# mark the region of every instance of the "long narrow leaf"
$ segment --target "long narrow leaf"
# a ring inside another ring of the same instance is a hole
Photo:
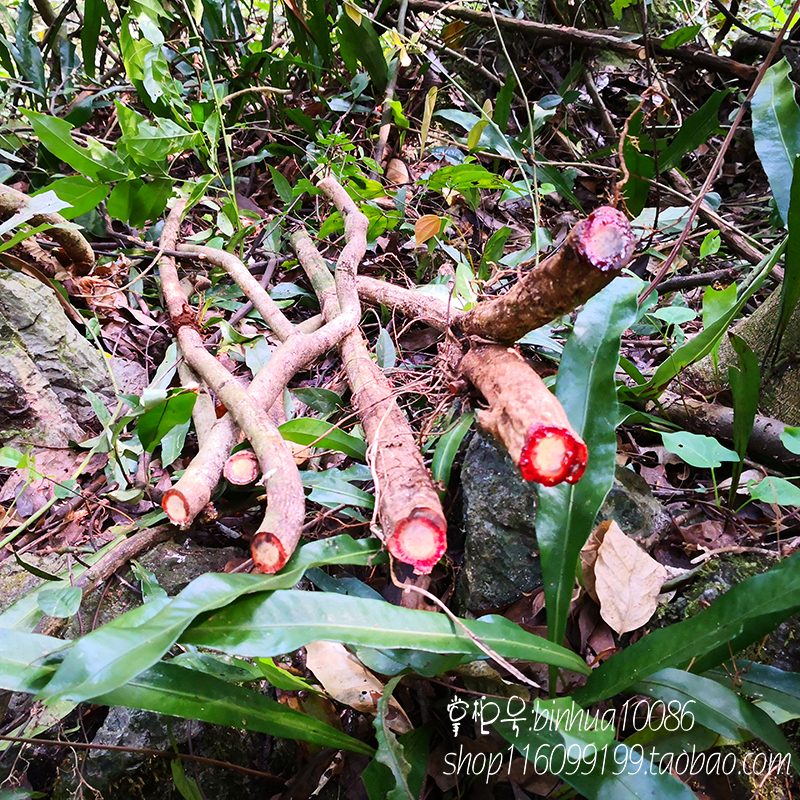
[[[779,316],[777,321],[772,352],[776,355],[780,348],[781,342],[800,298],[800,155],[794,162],[793,176],[791,184],[790,199],[787,221],[788,235],[784,273],[781,289]]]
[[[556,393],[573,425],[586,443],[589,455],[586,472],[578,483],[540,489],[536,523],[537,538],[540,550],[548,619],[548,634],[551,641],[560,643],[563,639],[579,553],[591,531],[598,511],[613,483],[616,451],[616,425],[619,417],[614,374],[618,363],[621,334],[635,321],[637,308],[636,297],[641,284],[636,279],[623,278],[614,281],[588,303],[577,319],[573,333],[566,345],[560,363]]]
[[[763,711],[731,690],[710,679],[675,669],[665,669],[636,684],[631,691],[662,700],[668,707],[681,709],[681,713],[690,713],[698,723],[728,739],[735,741],[740,740],[743,733],[759,739],[777,752],[788,756],[795,770],[800,766],[797,757],[777,724]]]
[[[483,657],[483,650],[445,615],[397,607],[382,601],[343,595],[292,590],[285,590],[243,597],[189,628],[181,638],[182,642],[249,657],[268,657],[293,651],[314,640],[324,640],[359,646],[408,649],[439,653],[460,653]],[[580,657],[566,649],[529,633],[503,617],[494,617],[489,621],[463,621],[468,629],[502,657],[552,664],[586,674],[588,669]]]
[[[795,98],[795,86],[790,78],[791,64],[784,58],[769,68],[753,97],[751,106],[754,146],[768,179],[778,210],[783,221],[787,221],[790,204],[791,178],[796,158],[800,152],[800,109]]]
[[[347,534],[308,544],[298,550],[280,574],[265,576],[209,573],[193,581],[174,598],[157,607],[154,601],[120,616],[111,622],[76,641],[55,676],[41,693],[42,698],[62,698],[78,702],[116,689],[160,660],[197,615],[222,607],[245,594],[289,587],[297,584],[307,568],[328,564],[366,564],[374,562],[379,550],[379,543],[373,540],[354,541]],[[148,614],[149,608],[154,606],[154,614]]]

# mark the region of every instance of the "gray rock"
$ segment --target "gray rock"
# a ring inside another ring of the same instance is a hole
[[[69,438],[82,438],[81,425],[95,417],[83,387],[87,387],[109,402],[114,398],[103,356],[74,328],[61,307],[53,290],[34,279],[17,272],[0,269],[0,401],[0,440],[22,439],[50,446],[64,446]]]
[[[541,574],[535,530],[536,488],[523,480],[508,455],[490,437],[477,432],[469,444],[462,469],[465,539],[463,571],[458,584],[458,597],[461,608],[479,614],[509,605],[541,585]],[[598,516],[598,522],[613,518],[628,535],[641,539],[663,535],[670,524],[670,517],[652,495],[646,481],[632,471],[618,468],[613,486]]]
[[[459,602],[462,608],[480,614],[509,604],[541,585],[541,574],[534,526],[536,502],[536,491],[521,478],[517,469],[506,453],[498,448],[491,437],[478,433],[473,436],[466,454],[461,476],[464,504],[465,548],[463,569],[457,588]]]

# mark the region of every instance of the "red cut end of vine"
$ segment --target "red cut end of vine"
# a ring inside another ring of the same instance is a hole
[[[402,562],[413,566],[417,574],[429,574],[445,552],[447,547],[446,528],[439,524],[423,509],[415,509],[410,516],[399,523],[387,543],[387,547],[392,556]]]
[[[519,468],[524,480],[537,482],[545,486],[553,486],[562,482],[575,483],[581,478],[585,470],[587,461],[587,449],[585,443],[567,428],[536,423],[529,429],[519,462]]]
[[[172,523],[176,525],[183,525],[188,521],[190,512],[189,506],[182,492],[173,488],[164,493],[162,500],[162,507]]]
[[[274,534],[267,532],[259,532],[253,539],[251,543],[251,556],[257,569],[263,573],[270,574],[278,572],[288,561],[288,556],[281,542]]]
[[[226,462],[223,472],[225,478],[231,483],[238,485],[247,485],[255,481],[259,474],[259,465],[256,457],[251,451],[241,451],[230,456]]]
[[[606,206],[595,209],[581,225],[580,235],[576,237],[576,248],[594,267],[604,272],[608,270],[617,270],[630,259],[636,240],[626,217],[619,211],[611,207]]]

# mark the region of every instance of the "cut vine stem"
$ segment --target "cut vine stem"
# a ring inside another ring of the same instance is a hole
[[[488,402],[489,409],[477,411],[478,422],[505,447],[525,480],[551,486],[562,482],[576,483],[584,473],[587,461],[587,448],[580,436],[574,431],[561,404],[535,372],[515,349],[499,345],[478,344],[472,347],[463,357],[458,366],[459,371],[472,382]]]

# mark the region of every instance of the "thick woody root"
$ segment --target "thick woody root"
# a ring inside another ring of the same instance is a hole
[[[459,362],[459,369],[475,386],[489,403],[489,409],[477,413],[479,423],[505,447],[525,480],[552,486],[562,482],[576,483],[584,473],[587,461],[587,448],[580,436],[573,430],[559,401],[547,388],[539,376],[524,360],[516,350],[498,345],[476,345]]]
[[[259,475],[259,469],[258,460],[253,452],[247,451],[240,451],[229,456],[225,464],[223,475],[228,482],[237,485],[247,485],[253,483]]]
[[[298,543],[305,514],[305,504],[302,482],[292,456],[274,424],[237,379],[208,351],[196,326],[196,315],[186,302],[172,257],[162,257],[159,267],[163,293],[180,348],[187,363],[218,396],[253,447],[263,473],[267,497],[267,509],[256,537],[263,545],[255,565],[263,572],[274,573],[283,567]],[[169,215],[162,234],[162,243],[166,249],[174,248],[184,204],[179,202]],[[189,498],[179,498],[173,490],[164,497],[165,510],[180,511],[181,500],[189,507]]]
[[[445,332],[450,327],[469,336],[491,341],[513,343],[530,331],[570,312],[586,301],[611,281],[629,263],[636,240],[625,216],[611,207],[601,207],[575,226],[560,249],[533,268],[505,294],[481,302],[469,312],[461,312],[439,299],[368,277],[358,276],[357,281],[358,295],[368,302],[387,306],[410,318],[419,320]]]
[[[376,485],[377,510],[387,548],[394,557],[413,566],[417,573],[429,574],[447,549],[446,524],[438,494],[416,444],[414,434],[393,396],[391,387],[383,372],[371,358],[364,338],[357,329],[343,338],[339,348],[355,405],[369,445],[370,463]],[[346,245],[337,265],[336,296],[329,270],[309,238],[302,234],[293,236],[292,244],[318,295],[326,319],[331,320],[341,313],[358,312],[358,302],[354,281],[340,282],[338,278],[340,266],[347,266],[346,277],[352,276],[365,251],[367,221],[340,185],[333,178],[327,178],[318,185],[344,216]]]
[[[356,408],[372,453],[372,468],[376,484],[378,513],[387,547],[395,558],[414,567],[416,573],[429,574],[447,548],[446,524],[438,494],[417,446],[413,432],[392,394],[392,390],[383,372],[370,357],[361,333],[355,332],[342,341],[341,351]]]
[[[569,312],[589,299],[612,280],[630,260],[636,241],[629,223],[622,213],[610,207],[601,207],[575,226],[560,249],[529,272],[505,294],[479,304],[470,311],[456,315],[453,321],[454,327],[468,335],[505,343],[513,343],[529,332]]]

